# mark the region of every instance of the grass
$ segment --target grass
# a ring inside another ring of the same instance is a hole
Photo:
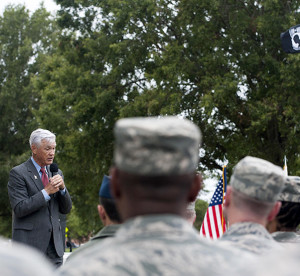
[[[70,248],[66,247],[64,252],[70,252]],[[72,248],[72,252],[73,252],[78,248]]]

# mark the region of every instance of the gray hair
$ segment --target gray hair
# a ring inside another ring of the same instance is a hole
[[[236,208],[237,208],[244,213],[250,213],[257,218],[259,218],[266,217],[272,209],[275,203],[276,202],[269,202],[261,201],[236,190],[232,187],[232,201],[234,204]]]
[[[51,132],[48,130],[42,129],[41,128],[34,130],[31,134],[29,140],[30,148],[33,144],[39,147],[41,143],[42,140],[45,140],[51,142],[55,142],[56,138],[55,134]]]

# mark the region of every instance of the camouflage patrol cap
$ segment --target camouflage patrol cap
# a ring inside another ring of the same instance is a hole
[[[292,202],[296,203],[300,203],[300,177],[298,176],[288,176],[286,179],[285,185],[283,191],[280,193],[279,198],[280,201]]]
[[[230,181],[230,185],[237,191],[243,194],[259,201],[272,203],[278,200],[278,196],[284,187],[285,179],[284,171],[280,167],[273,164],[265,160],[255,157],[247,156],[238,162],[234,169],[233,175],[231,177]]]
[[[115,141],[114,161],[117,168],[123,171],[134,174],[146,176],[178,175],[192,172],[196,170],[199,159],[199,150],[201,135],[199,128],[189,120],[180,118],[173,116],[158,118],[153,117],[143,118],[142,117],[121,119],[117,122],[114,129]]]

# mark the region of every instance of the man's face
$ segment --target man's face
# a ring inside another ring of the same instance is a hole
[[[50,142],[44,139],[43,139],[40,144],[38,148],[37,145],[32,145],[32,149],[33,155],[34,160],[42,167],[52,164],[54,159],[55,154],[56,142]]]

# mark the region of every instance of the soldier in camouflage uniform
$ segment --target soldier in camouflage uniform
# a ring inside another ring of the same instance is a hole
[[[115,205],[115,201],[112,196],[110,190],[111,182],[109,176],[104,175],[100,188],[99,193],[99,201],[98,210],[99,216],[104,226],[97,234],[90,239],[90,241],[83,245],[74,252],[68,257],[67,261],[69,261],[73,258],[78,254],[82,254],[82,252],[88,249],[98,243],[103,241],[104,239],[114,237],[116,233],[120,226],[121,219]]]
[[[300,257],[299,236],[296,232],[296,227],[299,223],[300,209],[299,211],[300,195],[300,177],[296,176],[287,176],[286,183],[284,189],[280,194],[279,199],[282,203],[280,211],[274,220],[269,223],[268,228],[272,233],[272,237],[282,245],[283,245],[285,250],[272,252],[260,260],[250,261],[245,270],[245,266],[237,267],[234,275],[253,276],[272,276],[276,275],[285,276],[291,276],[298,275],[300,267],[299,263]]]
[[[285,187],[279,197],[282,204],[279,212],[277,216],[270,222],[267,227],[273,238],[277,241],[282,243],[286,246],[290,246],[291,244],[300,243],[300,235],[296,233],[297,227],[300,223],[300,177],[296,176],[287,176]]]
[[[10,276],[49,276],[53,275],[54,271],[54,267],[40,252],[33,248],[17,243],[12,243],[5,239],[0,238],[0,267],[1,275]]]
[[[166,117],[162,118],[140,118],[122,119],[117,122],[114,130],[115,136],[114,166],[111,170],[113,195],[115,199],[121,216],[124,221],[114,239],[107,240],[83,254],[78,255],[58,271],[62,275],[186,275],[224,275],[224,271],[229,271],[234,266],[235,260],[243,258],[241,252],[230,251],[223,246],[200,238],[197,232],[184,218],[184,214],[189,202],[195,201],[201,186],[201,177],[195,173],[198,164],[200,137],[200,131],[191,121],[174,117]]]
[[[229,229],[225,233],[220,240],[221,243],[227,244],[255,254],[267,254],[271,249],[280,248],[279,244],[273,239],[266,229],[267,223],[275,217],[280,209],[281,203],[277,201],[279,195],[284,187],[285,179],[284,172],[280,167],[276,166],[269,162],[258,158],[248,156],[241,160],[236,166],[230,181],[230,185],[227,190],[226,199],[224,205],[224,213],[229,223]]]

